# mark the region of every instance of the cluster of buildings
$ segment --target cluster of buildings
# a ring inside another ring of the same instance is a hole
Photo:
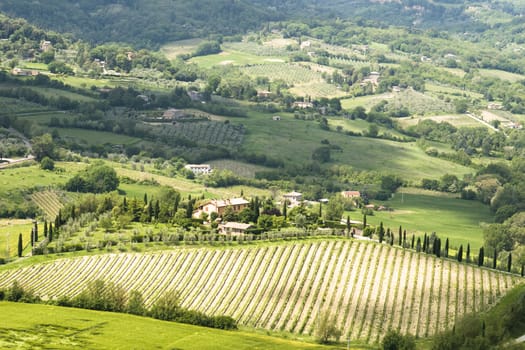
[[[203,213],[209,216],[213,213],[215,213],[220,217],[222,216],[229,210],[234,213],[239,213],[250,206],[250,202],[244,198],[238,197],[239,198],[223,199],[211,199],[202,203],[193,214],[193,218],[202,218]],[[219,234],[238,236],[245,234],[249,229],[253,228],[253,225],[239,222],[221,222],[218,226]],[[282,201],[287,203],[287,206],[291,208],[300,205],[305,202],[302,193],[294,191],[282,195]],[[343,191],[341,194],[344,198],[356,200],[362,196],[359,191]]]

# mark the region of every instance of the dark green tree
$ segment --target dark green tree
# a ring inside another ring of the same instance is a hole
[[[457,257],[458,262],[462,262],[463,256],[463,247],[461,244],[458,250]]]
[[[23,249],[23,238],[21,233],[20,232],[18,239],[18,257],[22,257]]]
[[[478,260],[478,266],[483,266],[484,262],[484,249],[482,246],[479,251]]]
[[[467,246],[466,255],[466,261],[467,263],[470,262],[470,245],[468,242]]]
[[[444,257],[447,258],[448,258],[449,246],[449,240],[447,237],[445,244],[444,253]]]
[[[411,244],[411,249],[414,249],[415,241],[415,236],[413,233]]]
[[[512,259],[512,254],[510,251],[508,256],[507,263],[507,272],[511,273]]]
[[[416,346],[415,341],[413,337],[409,335],[402,335],[398,332],[394,330],[389,330],[386,334],[382,341],[382,350],[415,350]]]
[[[365,213],[363,216],[363,229],[365,229],[367,225],[367,217]]]
[[[497,260],[498,254],[496,249],[494,249],[493,260],[493,269],[496,269],[497,267]]]
[[[383,222],[381,220],[380,225],[378,229],[379,243],[382,243],[384,238],[385,231],[383,226]]]

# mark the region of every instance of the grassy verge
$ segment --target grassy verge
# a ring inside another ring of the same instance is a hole
[[[241,331],[224,331],[163,321],[123,314],[111,313],[43,305],[0,302],[0,309],[3,316],[0,320],[0,348],[8,348],[15,344],[19,348],[42,348],[65,349],[77,348],[90,349],[146,349],[150,348],[165,349],[324,349],[328,347],[285,339],[274,338],[260,334]]]

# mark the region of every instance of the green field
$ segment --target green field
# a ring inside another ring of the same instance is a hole
[[[21,232],[23,236],[23,246],[26,247],[30,242],[30,236],[32,225],[32,220],[19,220],[15,219],[9,220],[2,219],[0,222],[0,258],[11,258],[17,256],[18,242],[18,237]]]
[[[442,122],[446,122],[458,128],[461,127],[484,127],[485,125],[465,115],[451,114],[446,115],[426,116],[415,116],[403,118],[398,119],[399,123],[404,127],[416,125],[423,120],[429,119],[439,123]]]
[[[13,348],[20,349],[181,349],[324,349],[329,347],[260,335],[252,332],[234,331],[224,331],[139,317],[130,315],[42,305],[0,302],[0,348],[7,349]]]
[[[74,128],[58,128],[58,132],[61,138],[70,138],[74,139],[78,143],[82,143],[90,145],[112,144],[123,145],[129,145],[137,143],[141,141],[139,138],[132,137],[120,134],[110,133],[112,132],[99,131],[82,129]]]
[[[504,80],[506,80],[510,82],[516,82],[525,79],[525,76],[520,74],[512,73],[500,70],[492,69],[480,69],[479,72],[481,76],[486,77],[498,78]]]
[[[373,225],[378,225],[382,221],[386,227],[390,227],[397,234],[400,224],[410,237],[414,233],[421,236],[425,233],[429,234],[435,232],[444,240],[449,237],[451,247],[458,247],[462,243],[465,249],[468,242],[475,251],[484,244],[481,223],[493,223],[493,217],[488,206],[476,201],[460,200],[457,196],[429,191],[410,189],[401,189],[393,198],[383,204],[395,209],[391,211],[376,211],[373,216],[367,216],[367,222]],[[362,214],[352,213],[357,221],[362,219]]]
[[[472,169],[440,159],[427,156],[415,143],[404,143],[364,137],[353,137],[340,133],[321,130],[317,122],[308,122],[297,120],[287,114],[281,114],[282,120],[273,122],[271,115],[259,113],[251,113],[251,117],[241,120],[250,132],[246,135],[243,148],[248,151],[265,154],[271,158],[282,159],[285,163],[300,164],[311,161],[311,155],[314,150],[321,146],[321,140],[328,139],[331,144],[340,146],[343,152],[332,152],[332,157],[335,162],[348,165],[361,170],[375,170],[382,173],[395,173],[402,177],[409,182],[418,181],[422,178],[438,178],[447,173],[461,175],[472,173]]]
[[[215,66],[233,65],[240,66],[257,64],[255,65],[261,65],[271,64],[277,62],[284,62],[283,57],[266,57],[255,55],[250,53],[235,51],[224,51],[218,54],[194,57],[188,62],[197,64],[203,68],[209,69]]]

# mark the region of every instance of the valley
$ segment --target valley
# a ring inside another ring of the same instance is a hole
[[[522,300],[525,257],[525,133],[525,64],[521,15],[525,9],[518,1],[446,1],[394,2],[356,1],[322,4],[316,1],[264,2],[255,0],[206,2],[198,6],[174,0],[92,1],[32,3],[6,0],[0,6],[0,298],[0,307],[14,317],[14,309],[56,310],[58,316],[52,332],[66,334],[63,317],[82,308],[135,314],[137,327],[163,328],[165,321],[174,321],[173,332],[191,338],[197,348],[207,348],[215,336],[222,348],[344,348],[385,349],[389,341],[406,342],[407,349],[454,348],[490,348],[507,344],[525,332]],[[105,332],[115,333],[114,319],[128,315],[90,314],[112,325],[70,340],[91,348],[112,348]],[[0,344],[11,344],[13,333],[0,323]],[[16,342],[31,337],[39,347],[43,340],[19,328]],[[187,345],[158,339],[161,347]],[[126,339],[115,338],[114,347],[126,346]],[[151,349],[156,340],[150,339],[143,346]],[[220,335],[210,328],[230,329]],[[182,323],[208,327],[201,330]],[[199,342],[194,334],[207,334]]]

